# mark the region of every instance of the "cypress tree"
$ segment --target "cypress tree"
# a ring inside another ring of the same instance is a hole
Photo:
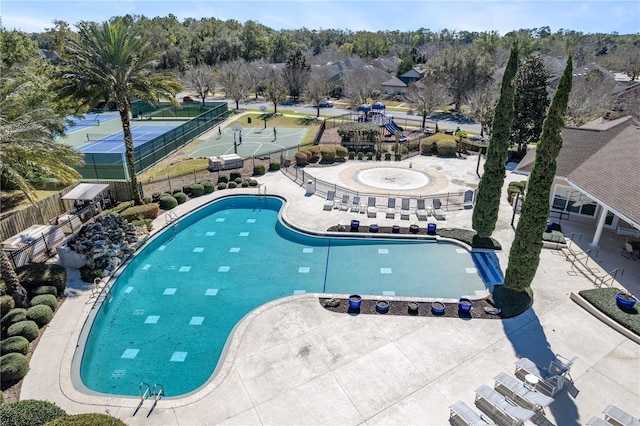
[[[550,210],[550,192],[556,170],[556,158],[562,146],[562,138],[560,132],[564,125],[563,117],[567,107],[572,84],[572,57],[568,58],[567,64],[543,123],[542,131],[536,151],[536,158],[529,178],[528,191],[523,203],[521,215],[510,252],[508,265],[505,276],[504,284],[506,288],[518,291],[522,291],[529,287],[533,279],[539,264],[542,241],[542,237]]]
[[[494,230],[497,220],[501,193],[506,171],[506,164],[510,133],[514,117],[514,78],[517,72],[518,60],[518,47],[515,41],[511,48],[510,57],[502,81],[499,101],[496,107],[492,127],[492,132],[486,158],[483,176],[479,184],[477,199],[472,218],[472,226],[480,237],[489,237]]]

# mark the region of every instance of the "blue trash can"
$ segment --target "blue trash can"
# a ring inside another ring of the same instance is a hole
[[[435,235],[436,233],[437,225],[434,223],[428,223],[427,228],[427,234],[430,235]]]

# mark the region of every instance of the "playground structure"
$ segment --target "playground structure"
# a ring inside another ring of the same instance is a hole
[[[391,115],[386,114],[386,106],[382,103],[376,102],[370,106],[365,104],[360,105],[357,109],[359,114],[358,121],[361,122],[368,122],[378,124],[381,128],[381,133],[384,133],[385,130],[389,133],[385,136],[397,136],[400,141],[406,141],[407,137],[403,134],[404,130],[401,126],[397,125],[393,119],[394,117]]]

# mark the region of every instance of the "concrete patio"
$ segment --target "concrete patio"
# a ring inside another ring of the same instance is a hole
[[[153,401],[147,400],[134,417],[139,398],[83,394],[74,388],[71,378],[71,362],[80,332],[93,305],[86,283],[80,282],[78,270],[70,270],[67,297],[42,337],[30,363],[31,369],[23,382],[21,398],[51,400],[70,413],[107,412],[131,425],[286,424],[413,424],[440,425],[449,423],[449,405],[461,399],[474,408],[474,391],[484,383],[493,387],[493,378],[503,370],[513,375],[517,358],[526,357],[545,367],[556,353],[579,358],[571,371],[573,383],[558,395],[545,413],[547,419],[536,417],[536,424],[579,425],[596,416],[609,404],[616,405],[636,416],[640,415],[640,346],[600,321],[569,299],[570,293],[594,287],[583,275],[570,274],[571,266],[557,250],[543,249],[539,268],[532,285],[534,300],[533,307],[515,319],[497,320],[337,314],[325,310],[318,302],[318,294],[302,294],[274,301],[254,310],[238,325],[214,377],[200,389],[182,398],[162,398],[148,417]],[[279,171],[258,178],[263,189],[287,199],[281,217],[293,226],[321,232],[336,224],[348,225],[351,219],[385,226],[418,223],[413,212],[410,220],[386,219],[382,207],[374,220],[365,214],[323,209],[324,196],[310,194]],[[616,284],[640,294],[640,262],[623,258],[620,253],[624,238],[605,231],[596,259],[600,273],[621,267],[626,269]],[[449,179],[445,192],[476,188],[475,159],[440,159],[433,157],[412,158],[413,167],[435,170]],[[515,229],[511,225],[512,209],[503,198],[495,238],[504,246],[498,257],[504,271]],[[221,191],[192,200],[174,209],[179,216],[222,195],[246,193],[257,194],[256,188]],[[470,227],[472,210],[447,211],[447,221],[437,221],[439,227]],[[350,162],[340,166],[309,169],[308,173],[326,181],[338,182],[341,172],[359,162]],[[589,227],[562,223],[565,234],[579,228],[584,237],[577,244],[585,249],[590,241]],[[154,222],[156,231],[166,224],[164,216]],[[508,173],[507,180],[520,180],[524,177]]]

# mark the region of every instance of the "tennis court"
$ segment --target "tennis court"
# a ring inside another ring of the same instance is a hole
[[[83,145],[78,148],[79,151],[85,153],[121,153],[125,152],[124,137],[124,132],[121,131],[106,135],[87,133],[87,138],[90,142]],[[134,147],[139,146],[165,133],[181,124],[180,122],[172,125],[164,125],[160,126],[154,125],[140,125],[131,127]]]
[[[234,130],[230,128],[221,129],[221,135],[217,130],[210,132],[214,135],[209,137],[189,152],[188,156],[193,158],[217,156],[234,153],[234,140],[236,153],[244,158],[258,157],[277,152],[287,157],[292,156],[296,153],[308,130],[307,128],[295,128],[277,127],[275,134],[273,127],[246,127],[239,130]]]
[[[108,122],[117,118],[119,118],[119,114],[111,112],[105,112],[103,113],[88,113],[81,117],[67,117],[67,120],[71,123],[65,125],[65,132],[70,133],[79,131],[84,130],[90,127],[99,126],[104,123]]]

